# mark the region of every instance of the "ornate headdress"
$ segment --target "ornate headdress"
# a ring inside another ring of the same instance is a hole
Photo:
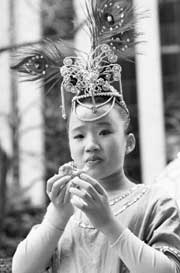
[[[46,84],[50,82],[52,86],[61,81],[61,94],[62,114],[64,118],[66,117],[65,102],[65,92],[69,92],[73,94],[72,105],[72,109],[75,109],[77,104],[81,104],[85,107],[90,107],[82,101],[86,98],[92,98],[92,111],[96,114],[98,108],[107,103],[111,103],[111,107],[104,115],[108,113],[112,108],[115,102],[118,102],[128,114],[128,110],[124,101],[123,97],[121,81],[121,67],[118,61],[124,59],[126,60],[130,58],[134,49],[135,37],[135,22],[133,14],[133,9],[132,0],[90,0],[86,4],[87,18],[84,23],[88,27],[90,35],[91,47],[89,54],[85,57],[82,52],[78,51],[76,56],[65,57],[62,53],[61,47],[62,41],[54,41],[46,40],[41,47],[35,46],[26,49],[25,53],[19,55],[18,62],[12,67],[25,75],[26,80],[36,80],[43,79]],[[100,104],[96,102],[96,97],[104,97],[104,102]],[[119,82],[119,87],[117,90],[113,84]],[[103,117],[97,115],[96,119]]]

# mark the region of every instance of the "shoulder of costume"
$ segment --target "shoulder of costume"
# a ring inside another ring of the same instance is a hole
[[[168,186],[162,184],[162,183],[155,182],[151,185],[149,185],[147,186],[149,190],[148,189],[149,194],[148,192],[149,197],[148,198],[151,205],[160,205],[165,203],[166,202],[171,202],[171,205],[178,208],[176,209],[179,209],[177,202],[177,201],[172,193],[169,191]]]

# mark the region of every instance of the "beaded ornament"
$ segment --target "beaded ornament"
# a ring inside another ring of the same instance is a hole
[[[49,83],[50,89],[60,82],[61,95],[62,113],[63,118],[66,118],[66,101],[65,92],[69,92],[73,94],[72,105],[72,109],[76,110],[76,106],[79,104],[87,108],[90,106],[83,102],[85,98],[91,98],[92,102],[92,107],[90,107],[95,115],[94,120],[98,119],[107,114],[113,107],[116,101],[128,114],[128,110],[124,101],[123,96],[121,80],[121,66],[118,62],[123,59],[128,60],[133,54],[136,34],[135,31],[135,22],[133,14],[133,7],[132,0],[100,0],[86,0],[86,10],[87,18],[83,25],[89,28],[91,48],[85,59],[82,52],[77,51],[76,56],[65,57],[62,50],[62,40],[54,41],[46,40],[40,45],[35,45],[24,50],[20,52],[16,64],[11,67],[18,71],[28,80],[33,81],[43,79],[45,83]],[[98,116],[98,109],[108,103],[112,106],[102,115]],[[102,104],[96,103],[96,97],[104,97],[105,101]],[[115,81],[119,83],[119,87],[117,90],[114,86]]]

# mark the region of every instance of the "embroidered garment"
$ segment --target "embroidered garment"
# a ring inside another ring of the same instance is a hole
[[[167,194],[162,194],[162,188],[156,185],[150,187],[142,185],[139,185],[127,194],[112,205],[112,209],[118,220],[122,224],[126,227],[136,236],[146,244],[163,252],[177,264],[177,268],[180,268],[180,214],[176,202]],[[115,248],[111,247],[106,237],[92,226],[85,214],[78,209],[75,214],[71,217],[61,238],[58,245],[58,257],[56,261],[58,270],[58,273],[66,273],[71,272],[76,273],[81,273],[85,272],[92,273],[125,273],[130,272],[121,260]]]

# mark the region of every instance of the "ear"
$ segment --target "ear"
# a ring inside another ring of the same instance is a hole
[[[126,154],[128,154],[134,150],[136,144],[136,140],[135,139],[134,134],[130,133],[130,135],[129,133],[127,137],[126,148]]]

